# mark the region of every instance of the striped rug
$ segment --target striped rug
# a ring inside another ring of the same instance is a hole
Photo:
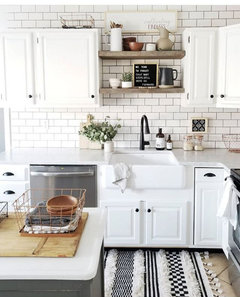
[[[134,250],[110,249],[105,252],[105,297],[208,297],[221,296],[221,294],[213,294],[209,283],[211,276],[207,275],[199,253],[197,252],[158,250]]]

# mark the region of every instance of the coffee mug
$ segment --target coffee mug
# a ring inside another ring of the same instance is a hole
[[[161,68],[160,66],[159,86],[161,88],[165,88],[174,87],[174,80],[176,80],[178,76],[178,71],[176,69],[168,68]],[[175,72],[175,76],[174,74]]]

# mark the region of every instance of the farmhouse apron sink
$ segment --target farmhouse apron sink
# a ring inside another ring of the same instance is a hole
[[[131,175],[128,181],[128,188],[135,189],[170,189],[183,188],[185,184],[185,170],[184,166],[180,165],[172,152],[164,151],[162,152],[149,152],[119,153],[113,153],[110,159],[109,164],[103,166],[103,185],[105,188],[118,189],[113,183],[114,179],[114,165],[120,162],[124,163],[130,167]]]

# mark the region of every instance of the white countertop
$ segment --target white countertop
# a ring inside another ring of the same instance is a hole
[[[37,149],[31,148],[20,148],[18,149],[14,149],[8,152],[4,152],[0,153],[0,164],[39,164],[82,165],[98,165],[107,164],[111,154],[105,154],[103,150],[87,150],[76,148],[41,148]],[[213,166],[224,167],[225,169],[240,168],[240,154],[228,152],[226,149],[207,149],[203,151],[185,151],[181,149],[173,149],[172,151],[180,164],[187,164],[195,166]],[[135,151],[140,152],[137,148],[125,148],[123,149],[116,149],[117,152],[133,152]],[[153,148],[144,150],[147,152],[161,153]]]
[[[32,279],[39,280],[43,279],[54,280],[89,280],[94,278],[97,272],[101,248],[104,234],[105,220],[105,211],[99,208],[86,208],[88,209],[83,209],[89,213],[89,215],[79,245],[76,255],[72,258],[54,258],[20,257],[0,257],[0,280],[15,279],[21,280]]]

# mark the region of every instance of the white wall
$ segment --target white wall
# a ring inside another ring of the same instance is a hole
[[[126,95],[104,95],[104,107],[93,109],[61,109],[57,108],[12,110],[12,138],[14,147],[78,147],[78,130],[80,121],[85,121],[87,113],[91,112],[97,120],[103,120],[107,114],[113,119],[120,118],[123,127],[116,138],[117,147],[137,147],[139,139],[139,125],[141,116],[144,112],[149,118],[152,142],[154,146],[154,139],[159,126],[163,128],[164,133],[171,133],[175,147],[181,147],[183,136],[188,133],[190,119],[197,116],[209,118],[209,132],[205,137],[205,146],[211,148],[223,148],[222,133],[240,133],[240,109],[192,108],[182,108],[180,102],[180,94],[140,94]],[[96,21],[96,27],[102,31],[102,49],[109,49],[105,43],[104,30],[104,11],[109,10],[145,10],[174,9],[178,10],[178,29],[175,49],[181,49],[181,34],[186,27],[217,27],[240,23],[240,6],[212,6],[208,5],[198,6],[165,6],[120,6],[77,6],[73,5],[63,6],[35,6],[8,6],[8,28],[33,28],[60,27],[59,16],[65,13],[87,12],[93,16]],[[121,77],[122,72],[131,70],[134,60],[103,60],[103,85],[108,87],[108,80],[112,77]],[[158,62],[162,65],[168,65],[180,71],[180,60],[163,60]],[[158,35],[146,35],[138,36],[138,41],[150,42],[158,40]],[[181,72],[177,84],[181,85]],[[47,119],[49,130],[44,128]]]

